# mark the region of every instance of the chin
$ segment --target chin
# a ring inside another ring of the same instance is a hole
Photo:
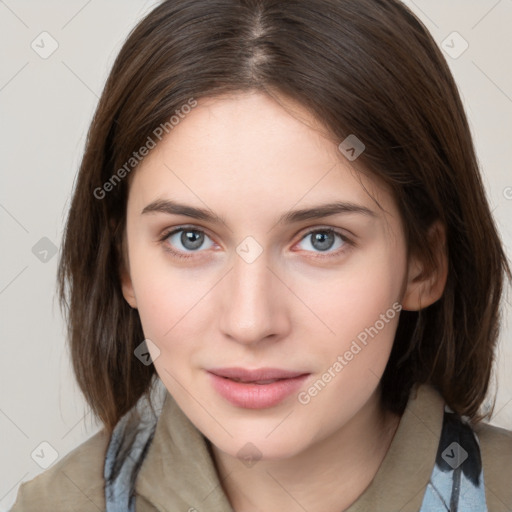
[[[250,437],[238,438],[225,445],[220,446],[216,445],[220,450],[235,458],[239,459],[249,467],[260,461],[269,461],[284,460],[292,457],[304,450],[307,446],[301,444],[299,440],[289,439],[285,443],[282,438],[277,439],[272,442],[264,439],[250,439]]]
[[[268,421],[263,424],[252,425],[242,422],[235,424],[231,422],[228,429],[233,437],[225,436],[207,436],[217,448],[233,457],[241,459],[268,460],[282,460],[292,457],[305,450],[314,442],[313,438],[308,436],[303,423],[281,430],[282,426],[276,427],[285,415],[277,421]]]

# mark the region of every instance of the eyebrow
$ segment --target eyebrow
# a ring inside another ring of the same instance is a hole
[[[277,223],[291,224],[306,220],[318,219],[338,214],[343,214],[354,213],[376,218],[378,214],[364,206],[349,202],[334,202],[315,206],[309,208],[290,211],[283,214],[277,221]],[[181,215],[213,223],[225,223],[225,220],[211,211],[211,210],[199,208],[169,200],[156,200],[149,204],[142,210],[141,215],[147,213],[158,212],[173,215]]]

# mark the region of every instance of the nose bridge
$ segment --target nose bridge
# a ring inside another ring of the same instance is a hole
[[[242,343],[253,343],[278,331],[276,320],[282,313],[279,295],[276,286],[274,275],[268,267],[270,262],[266,252],[262,248],[256,253],[256,249],[249,240],[245,246],[242,242],[237,248],[237,254],[234,254],[232,271],[227,281],[223,304],[222,328],[225,334]]]
[[[272,274],[268,268],[268,262],[266,257],[262,256],[258,257],[255,261],[249,263],[239,256],[235,257],[232,280],[235,291],[246,301],[253,302],[261,302],[266,303],[268,298],[270,298],[270,289],[272,285],[270,281]],[[265,297],[268,293],[269,297]]]

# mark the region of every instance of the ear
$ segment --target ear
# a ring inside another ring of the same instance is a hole
[[[130,306],[135,309],[137,308],[137,304],[130,275],[128,271],[124,267],[121,271],[121,280],[122,292],[125,299]]]
[[[446,247],[446,234],[444,226],[440,221],[435,221],[429,229],[428,236],[428,241],[432,249],[435,260],[435,267],[429,273],[425,268],[425,263],[416,256],[411,256],[408,266],[407,280],[404,295],[402,301],[403,310],[418,311],[434,303],[442,296],[446,283],[448,271],[448,259]]]
[[[121,283],[122,292],[125,299],[130,306],[135,309],[137,308],[137,304],[129,268],[129,264],[128,255],[126,249],[126,239],[123,238],[121,250],[120,250],[122,257],[119,271]]]

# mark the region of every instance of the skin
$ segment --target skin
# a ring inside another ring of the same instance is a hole
[[[145,335],[160,351],[150,348],[158,375],[186,415],[211,442],[214,461],[231,504],[236,511],[343,511],[359,497],[371,482],[390,445],[400,419],[381,408],[379,383],[390,354],[400,314],[389,320],[373,339],[306,405],[300,404],[295,393],[273,408],[253,410],[233,406],[213,389],[205,368],[239,366],[251,369],[269,367],[312,373],[301,390],[307,390],[348,349],[355,338],[397,302],[406,310],[425,308],[441,296],[446,279],[446,259],[442,247],[444,233],[439,225],[431,231],[440,239],[437,272],[425,276],[421,262],[407,256],[402,223],[394,199],[380,182],[356,171],[311,116],[300,105],[281,99],[279,103],[263,93],[247,93],[228,97],[203,99],[146,157],[131,177],[125,238],[126,263],[122,271],[123,294],[128,303],[139,311]],[[349,201],[373,210],[375,216],[349,212],[292,224],[276,223],[280,214],[334,201]],[[217,223],[162,212],[140,213],[150,202],[168,199],[211,210],[226,221]],[[179,242],[181,232],[159,241],[166,232],[183,225],[205,232],[204,244],[193,250]],[[354,243],[347,243],[335,235],[332,247],[322,252],[309,232],[332,226]],[[248,235],[256,240],[263,252],[250,264],[235,251]],[[250,441],[262,458],[248,468],[236,455]],[[167,247],[191,256],[186,260],[170,254]]]

